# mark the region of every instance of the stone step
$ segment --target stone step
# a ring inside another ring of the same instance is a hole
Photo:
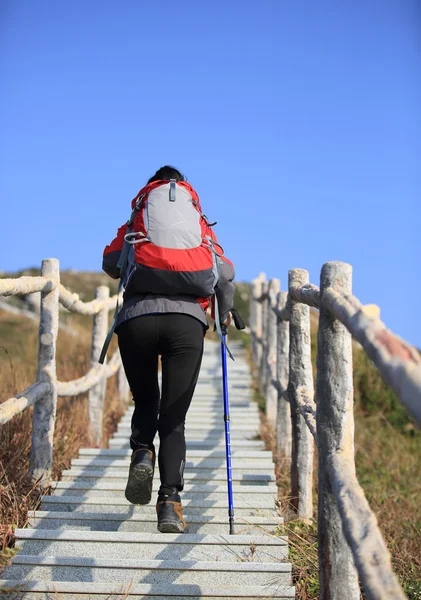
[[[213,422],[217,423],[221,422],[224,423],[223,414],[218,412],[209,410],[207,411],[194,411],[188,412],[186,419],[187,423],[208,423]],[[260,416],[257,411],[248,409],[241,409],[241,411],[235,412],[230,411],[230,421],[238,423],[260,423]],[[119,424],[130,425],[132,416],[131,414],[124,417]],[[247,412],[243,411],[247,410]]]
[[[216,371],[206,373],[199,378],[197,386],[198,389],[205,389],[222,391],[222,373],[220,369]],[[239,390],[240,393],[251,392],[253,382],[249,374],[245,375],[241,373],[229,373],[228,386],[234,390]]]
[[[223,432],[225,427],[223,416],[218,416],[218,418],[212,419],[202,418],[198,417],[194,420],[187,418],[185,425],[187,431],[194,430],[200,431],[202,430],[217,429]],[[236,416],[234,419],[230,419],[231,428],[240,427],[245,430],[251,430],[255,431],[259,429],[260,425],[260,420],[254,419],[238,419]],[[121,421],[117,428],[117,431],[123,430],[131,432],[131,422],[127,421],[127,422]]]
[[[211,423],[202,422],[192,423],[186,422],[185,427],[186,437],[195,437],[196,432],[199,436],[204,435],[206,439],[210,436],[223,436],[225,433],[225,428],[223,420],[219,422]],[[244,440],[244,436],[253,437],[259,433],[260,423],[254,423],[231,423],[231,437],[236,437],[235,434],[244,434],[241,436]],[[130,436],[131,434],[131,426],[123,424],[117,427],[116,431],[113,436],[114,438],[119,435]]]
[[[259,562],[277,562],[287,557],[288,549],[286,538],[266,535],[238,535],[158,534],[123,532],[105,532],[76,530],[16,529],[17,546],[26,554],[34,556],[68,556],[92,558],[132,559],[134,555],[140,560],[196,560],[236,562],[251,560]]]
[[[221,397],[211,399],[209,397],[205,400],[200,400],[196,399],[191,405],[187,414],[187,416],[198,415],[203,414],[209,416],[218,416],[223,410],[223,402]],[[239,416],[260,416],[260,411],[256,402],[252,401],[245,403],[244,399],[240,401],[242,406],[238,407],[234,406],[231,400],[229,408],[231,414]],[[124,416],[131,416],[134,410],[134,404],[130,404]],[[247,404],[247,407],[242,405]]]
[[[155,513],[136,513],[124,518],[122,514],[111,512],[106,513],[94,512],[88,512],[84,513],[76,512],[42,511],[34,511],[29,517],[29,526],[38,529],[84,529],[100,531],[122,531],[152,533],[157,533],[157,519]],[[223,516],[219,515],[215,516],[196,515],[187,513],[184,515],[190,533],[211,534],[228,534],[228,519],[227,514]],[[240,534],[273,533],[274,529],[282,523],[282,517],[235,517],[235,533]]]
[[[186,423],[186,428],[193,429],[197,428],[200,429],[219,427],[224,431],[224,420],[223,415],[210,416],[212,415],[199,415],[192,417],[187,416]],[[259,415],[241,416],[230,414],[230,423],[232,427],[242,427],[259,429],[261,424]],[[131,429],[131,417],[128,417],[121,420],[118,426],[119,429]]]
[[[62,472],[62,477],[61,481],[78,480],[84,481],[88,480],[92,482],[99,479],[109,482],[127,480],[129,462],[126,469],[109,469],[105,468],[96,470],[91,469],[87,472],[86,468],[75,468],[68,470]],[[227,476],[226,467],[216,470],[208,470],[204,469],[197,472],[185,471],[184,476],[185,482],[194,484],[202,482],[227,482]],[[240,483],[243,485],[265,485],[270,482],[275,482],[275,476],[268,468],[268,473],[251,473],[247,474],[235,471],[232,478],[233,482]],[[155,469],[154,481],[160,482],[159,470]]]
[[[196,441],[205,441],[225,447],[225,435],[223,430],[204,430],[200,432],[196,431],[190,431],[186,429],[186,441],[187,445],[190,437]],[[248,431],[242,432],[240,427],[231,432],[230,438],[232,443],[234,443],[238,440],[245,441],[259,441],[259,436],[258,431]],[[116,443],[118,442],[123,444],[128,442],[130,438],[131,432],[122,433],[117,431],[113,436],[113,438],[109,441]]]
[[[200,440],[193,440],[192,444],[189,439],[186,440],[187,448],[197,448],[203,450],[209,449],[222,450],[225,448],[225,437],[221,437],[208,439],[204,438]],[[231,441],[231,448],[241,447],[250,449],[255,447],[259,450],[264,450],[265,448],[264,442],[258,439],[245,440],[241,440],[238,438],[233,438]],[[111,438],[108,444],[109,448],[129,448],[129,437],[125,438],[123,437],[115,440]],[[156,450],[159,448],[159,437],[157,436],[154,442]],[[249,447],[248,442],[252,442]]]
[[[126,468],[129,463],[129,459],[109,458],[76,458],[71,461],[72,467],[103,467]],[[238,470],[242,472],[244,468],[258,471],[271,469],[273,472],[273,464],[270,458],[260,459],[246,458],[248,459],[234,459],[232,462],[232,470]],[[220,469],[225,467],[225,459],[221,458],[202,458],[197,457],[186,461],[186,470],[194,471],[204,469]]]
[[[145,560],[132,559],[121,560],[110,558],[87,560],[82,557],[57,557],[51,556],[37,557],[25,555],[18,555],[13,560],[12,566],[8,568],[8,578],[17,580],[36,579],[40,581],[95,582],[103,583],[107,582],[126,583],[131,580],[132,585],[145,584],[209,585],[214,577],[220,586],[268,586],[275,590],[278,585],[288,586],[290,582],[291,566],[284,562],[276,563],[242,562],[244,563],[197,561]]]
[[[194,417],[194,419],[188,417],[185,424],[186,430],[203,429],[211,429],[218,428],[224,431],[224,422],[223,415],[219,415],[214,418],[212,417],[200,416]],[[255,416],[251,417],[239,417],[230,415],[230,421],[231,429],[236,428],[243,427],[247,429],[259,430],[261,425],[260,421],[260,417]],[[123,419],[118,425],[117,430],[122,430],[131,429],[131,419]]]
[[[187,452],[194,449],[201,450],[225,450],[225,438],[221,441],[209,440],[196,440],[192,438],[186,440]],[[231,450],[237,450],[241,449],[252,450],[250,449],[264,450],[265,446],[263,440],[249,440],[233,439],[231,445]],[[157,436],[154,442],[156,447],[159,447],[159,436]],[[110,442],[116,441],[111,439]]]
[[[251,600],[257,600],[263,598],[270,598],[278,600],[284,600],[295,597],[295,588],[281,584],[274,590],[265,586],[236,586],[216,587],[206,584],[202,586],[197,584],[187,585],[167,585],[141,584],[137,585],[112,583],[66,582],[55,581],[51,582],[35,581],[16,582],[15,580],[0,580],[0,587],[5,588],[12,588],[18,585],[18,596],[20,600],[49,600],[55,598],[68,598],[72,600],[117,600],[117,598],[132,600],[140,600],[150,597],[156,600],[170,600],[174,598],[187,598],[191,600],[199,600],[203,598],[210,600],[238,600],[238,598],[247,598]],[[4,600],[16,600],[16,592],[12,591],[4,596]],[[210,582],[215,583],[215,575]]]
[[[220,411],[223,407],[223,392],[222,387],[202,387],[198,386],[195,391],[192,402],[191,408],[197,408],[201,406],[211,405],[216,407]],[[235,394],[231,388],[229,395],[229,408],[248,407],[258,407],[254,398],[252,390],[243,389],[243,390],[236,389]]]
[[[105,457],[110,457],[130,458],[132,453],[131,450],[125,449],[108,449],[86,448],[81,448],[79,451],[79,457],[87,457],[87,456],[100,458]],[[250,450],[240,448],[238,449],[231,449],[231,456],[242,459],[247,458],[268,458],[272,460],[272,452],[261,450]],[[187,458],[191,459],[196,458],[221,458],[225,459],[226,453],[225,449],[217,450],[205,450],[187,449]]]
[[[126,485],[126,481],[105,482],[101,480],[95,480],[93,484],[78,480],[72,482],[64,481],[52,482],[51,486],[53,495],[63,495],[61,494],[73,495],[89,493],[99,493],[104,492],[117,495],[124,492]],[[203,495],[227,494],[227,485],[222,485],[217,483],[197,484],[188,482],[184,486],[182,497],[188,497],[192,494],[205,494]],[[244,495],[248,494],[259,495],[276,495],[278,489],[275,484],[259,485],[242,485],[234,482],[232,486],[234,493]]]
[[[196,440],[209,441],[225,443],[225,435],[223,429],[208,429],[198,430],[196,429],[192,430],[186,428],[186,440],[188,444],[189,438]],[[258,435],[258,430],[252,430],[242,431],[240,427],[239,428],[231,430],[231,440],[235,441],[237,440],[255,440]],[[124,441],[130,437],[131,431],[127,430],[126,432],[117,431],[113,436],[113,441]]]
[[[102,497],[106,494],[110,498],[124,498],[124,490],[83,489],[60,489],[55,491],[54,498],[67,497],[74,498],[78,497],[80,502],[84,502],[88,499],[95,497]],[[194,490],[190,491],[183,490],[182,495],[183,506],[188,499],[199,503],[203,500],[214,503],[222,500],[226,501],[227,495],[227,490],[226,486],[221,486],[222,490],[215,492],[203,492]],[[276,498],[276,494],[257,494],[250,492],[242,492],[235,490],[235,503],[244,502],[252,506],[253,502],[258,503],[259,507],[273,508]]]
[[[111,505],[114,512],[117,508],[123,512],[130,508],[134,512],[151,512],[156,515],[156,510],[154,504],[140,506],[135,506],[128,502],[123,495],[118,497],[106,496],[93,496],[83,499],[79,496],[64,496],[46,496],[42,497],[41,510],[47,510],[70,511],[77,510],[89,512],[92,511],[102,511],[107,512]],[[186,513],[207,515],[212,514],[227,515],[227,500],[220,497],[217,499],[204,498],[202,494],[200,497],[186,498],[183,496],[182,503]],[[259,495],[249,500],[245,500],[235,497],[235,514],[241,517],[266,515],[274,512],[276,503],[272,497],[270,506],[265,495]]]
[[[214,389],[222,390],[222,381],[223,377],[221,365],[205,367],[199,376],[197,387],[207,389]],[[240,391],[251,391],[253,380],[249,373],[242,370],[234,371],[228,369],[228,382],[229,386]]]
[[[192,409],[214,411],[214,413],[218,414],[223,411],[223,401],[221,395],[210,394],[209,392],[204,392],[203,395],[195,395],[192,401],[191,408]],[[257,407],[256,403],[250,395],[239,395],[237,393],[235,399],[229,398],[229,408],[230,412],[235,410],[255,408]],[[134,406],[132,405],[127,412],[129,414],[134,411]]]
[[[225,448],[225,440],[224,436],[219,438],[207,439],[186,439],[187,448],[187,452],[191,449],[216,449],[221,450]],[[242,440],[238,438],[231,439],[231,448],[234,449],[244,448],[249,449],[254,448],[264,450],[265,446],[263,441],[259,440]],[[109,442],[109,448],[129,448],[129,443],[128,439],[119,438],[121,439],[111,439]],[[155,448],[159,448],[159,438],[157,437],[155,443]]]
[[[214,477],[221,479],[226,482],[226,466],[222,462],[218,467],[210,468],[198,468],[192,467],[185,471],[184,477],[186,481],[189,479],[195,482],[201,480],[212,481]],[[82,472],[84,477],[90,478],[92,472],[106,470],[108,475],[114,479],[119,478],[127,478],[129,466],[129,461],[123,466],[115,466],[111,465],[107,467],[98,466],[94,464],[81,467],[77,466],[72,466],[72,470],[76,469]],[[252,467],[248,469],[244,468],[240,469],[232,469],[232,477],[233,481],[243,481],[242,477],[246,477],[256,475],[255,481],[261,480],[268,481],[267,475],[273,473],[273,468],[268,467],[264,468]],[[158,480],[159,469],[157,468],[154,477]]]

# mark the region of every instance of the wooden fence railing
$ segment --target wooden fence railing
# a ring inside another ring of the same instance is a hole
[[[280,291],[280,282],[276,279],[267,280],[261,274],[251,283],[250,322],[253,364],[260,381],[260,391],[265,396],[267,418],[274,428],[279,449],[282,454],[291,456],[291,497],[298,516],[305,519],[313,518],[313,502],[312,497],[314,440],[318,451],[318,541],[320,598],[324,600],[360,600],[359,577],[368,600],[405,599],[404,594],[391,567],[390,555],[362,489],[356,477],[354,451],[352,336],[357,340],[414,419],[421,425],[421,357],[416,350],[387,329],[380,319],[377,307],[363,305],[351,294],[352,267],[345,263],[331,262],[324,265],[321,272],[320,288],[309,283],[308,271],[293,268],[289,273],[288,293]],[[319,308],[316,395],[314,399],[313,373],[311,360],[310,307]]]
[[[108,330],[108,312],[115,307],[116,297],[109,298],[109,288],[105,286],[97,287],[95,299],[90,302],[81,301],[78,295],[71,292],[60,284],[59,260],[55,259],[47,259],[42,262],[41,277],[25,276],[13,279],[0,279],[0,296],[23,295],[41,291],[38,356],[38,365],[36,382],[14,397],[0,404],[0,425],[4,424],[33,405],[31,452],[30,457],[30,478],[41,487],[48,485],[51,480],[52,454],[57,400],[57,396],[75,396],[89,391],[88,407],[91,431],[94,445],[98,445],[101,440],[104,403],[107,379],[117,372],[119,397],[123,403],[128,399],[128,387],[118,350],[114,353],[107,365],[100,365],[97,361]],[[60,303],[70,311],[80,314],[93,316],[91,363],[88,373],[76,380],[65,382],[58,381],[56,374],[56,343],[58,331]]]

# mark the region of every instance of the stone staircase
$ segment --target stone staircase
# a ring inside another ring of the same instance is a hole
[[[235,523],[235,536],[229,536],[223,409],[219,344],[207,341],[200,379],[187,419],[187,461],[182,499],[189,532],[181,535],[161,534],[156,530],[155,495],[150,505],[134,506],[125,501],[124,492],[130,457],[128,441],[132,408],[125,415],[107,449],[82,449],[60,482],[54,484],[51,496],[44,496],[39,510],[31,514],[28,528],[16,530],[18,552],[0,583],[0,597],[6,599],[45,600],[136,599],[152,597],[156,600],[180,598],[234,599],[243,598],[294,598],[295,592],[291,584],[291,566],[287,560],[288,552],[287,539],[274,535],[281,519],[275,512],[276,488],[272,457],[258,438],[259,414],[249,389],[250,375],[241,346],[231,345],[237,361],[229,361],[230,402]],[[155,473],[154,490],[159,488],[159,476]]]

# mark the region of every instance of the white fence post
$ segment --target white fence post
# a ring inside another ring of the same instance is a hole
[[[278,391],[277,410],[276,433],[276,441],[281,455],[291,457],[291,438],[292,434],[291,429],[291,415],[289,399],[287,394],[287,390],[289,375],[289,320],[277,318],[277,350],[276,377],[279,387]],[[288,293],[280,291],[277,296],[277,308],[279,312],[286,308],[287,303]]]
[[[265,279],[262,283],[262,293],[263,299],[261,303],[262,324],[261,335],[262,345],[261,343],[262,350],[260,360],[259,372],[260,384],[260,392],[264,397],[266,393],[266,388],[267,378],[266,374],[267,370],[267,323],[268,301],[267,295],[268,293],[269,282]]]
[[[107,303],[109,296],[109,288],[105,286],[99,286],[96,290],[95,295],[95,299],[103,302],[101,309],[94,315],[93,322],[92,338],[91,361],[91,367],[97,364],[107,333],[108,327],[108,307]],[[107,379],[104,377],[94,386],[89,390],[88,407],[93,445],[97,446],[101,443],[102,435],[103,416]]]
[[[129,399],[130,390],[129,386],[124,369],[123,365],[121,365],[117,373],[117,386],[119,398],[122,405],[126,405]]]
[[[312,518],[313,514],[312,497],[313,466],[314,441],[311,433],[299,408],[298,397],[301,390],[305,390],[313,397],[314,391],[311,358],[310,323],[310,310],[308,306],[291,300],[290,319],[290,349],[289,372],[288,395],[290,400],[292,433],[291,478],[291,490],[292,502],[300,518]],[[301,269],[291,269],[289,273],[289,289],[293,286],[301,286],[309,282],[308,272]]]
[[[266,415],[270,425],[274,428],[276,423],[278,391],[273,384],[276,380],[277,341],[277,320],[276,315],[273,309],[276,309],[277,301],[277,295],[280,289],[280,283],[279,279],[272,278],[269,283],[268,289],[267,312],[267,338],[266,371],[266,393],[265,395]]]
[[[329,287],[343,294],[352,294],[352,267],[346,263],[330,262],[322,266],[320,292],[321,294],[318,339],[317,374],[317,407],[318,463],[318,543],[320,590],[320,598],[331,600],[342,598],[349,600],[359,600],[360,596],[358,578],[351,551],[344,536],[341,519],[333,491],[327,466],[331,455],[339,450],[348,456],[354,465],[353,375],[352,370],[352,338],[348,330],[323,307],[323,294]]]
[[[42,261],[41,276],[57,280],[56,286],[52,289],[41,293],[38,357],[37,381],[50,384],[50,389],[46,395],[35,403],[32,421],[32,437],[30,457],[29,475],[32,482],[39,481],[39,487],[49,486],[51,479],[51,473],[53,458],[53,445],[57,399],[56,354],[56,343],[58,331],[59,313],[59,296],[60,278],[59,261],[55,259],[46,259]]]
[[[252,280],[250,287],[249,312],[250,337],[251,343],[251,352],[252,364],[255,365],[257,358],[257,344],[256,333],[257,309],[257,300],[256,302],[257,291],[259,286],[257,277]]]
[[[251,296],[251,306],[254,307],[252,311],[253,316],[252,335],[252,343],[253,361],[256,373],[259,373],[263,349],[261,342],[262,334],[262,304],[257,299],[261,297],[262,293],[262,286],[265,276],[261,272],[258,277],[254,281],[254,296]]]

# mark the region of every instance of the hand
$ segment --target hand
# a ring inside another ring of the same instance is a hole
[[[229,312],[227,317],[226,318],[222,323],[226,328],[228,328],[232,321],[232,316],[231,312]]]

